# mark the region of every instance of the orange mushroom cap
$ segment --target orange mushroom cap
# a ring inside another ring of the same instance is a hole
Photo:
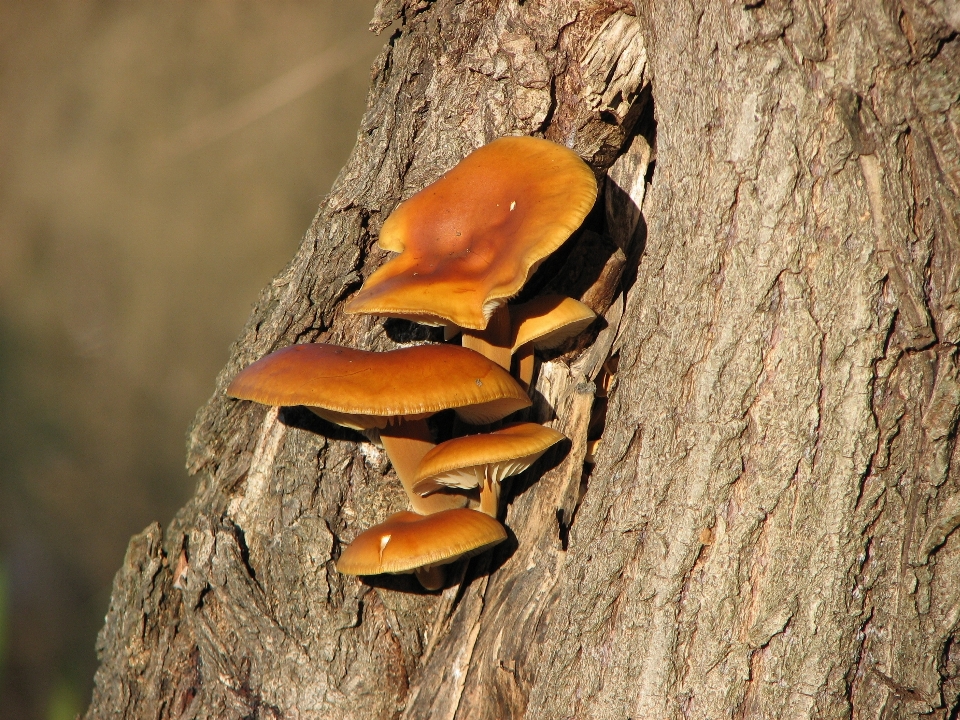
[[[531,137],[503,137],[471,153],[437,181],[398,206],[385,222],[378,241],[383,249],[401,253],[378,269],[346,307],[347,312],[385,315],[434,324],[451,323],[463,328],[484,329],[494,309],[519,291],[538,264],[557,249],[579,227],[595,202],[598,188],[593,173],[575,152],[549,141]]]
[[[528,302],[510,307],[512,335],[511,344],[514,352],[527,342],[533,342],[538,348],[555,348],[565,340],[580,334],[596,319],[596,313],[586,305],[574,299],[560,295],[552,294],[537,297]]]
[[[476,424],[492,422],[531,404],[529,397],[506,371],[474,351],[451,345],[424,345],[379,353],[325,344],[305,344],[291,346],[268,355],[244,369],[230,384],[226,392],[234,397],[271,405],[306,405],[331,421],[357,428],[386,427],[395,418],[423,418],[444,409],[455,408],[465,420]]]
[[[419,464],[414,481],[413,493],[426,494],[447,487],[472,488],[480,486],[485,477],[493,482],[500,482],[504,478],[522,472],[532,465],[545,451],[565,437],[562,433],[551,428],[534,423],[515,423],[490,433],[471,435],[452,439],[438,445],[427,452]]]
[[[477,554],[503,541],[507,536],[505,529],[498,521],[478,511],[467,509],[452,509],[425,516],[405,511],[390,516],[386,521],[363,532],[344,550],[337,562],[338,572],[351,575],[370,575],[384,573],[404,573],[426,566],[434,566],[450,563],[462,557]]]

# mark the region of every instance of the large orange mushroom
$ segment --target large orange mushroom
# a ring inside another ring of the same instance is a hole
[[[324,344],[294,345],[270,354],[246,368],[233,380],[227,391],[230,396],[271,405],[303,405],[327,420],[359,430],[376,429],[415,510],[423,514],[467,504],[466,496],[449,495],[431,500],[412,492],[413,476],[421,458],[433,445],[425,418],[441,410],[453,408],[469,423],[489,424],[531,404],[528,396],[508,373],[488,359],[468,349],[447,345],[425,345],[379,353]]]
[[[384,223],[378,242],[382,248],[399,253],[370,276],[345,309],[349,313],[377,314],[436,325],[454,325],[465,330],[464,342],[509,369],[509,318],[504,307],[507,300],[517,294],[539,263],[554,251],[579,227],[596,200],[597,186],[592,170],[574,152],[551,141],[530,137],[504,137],[474,151],[434,183],[400,204]]]

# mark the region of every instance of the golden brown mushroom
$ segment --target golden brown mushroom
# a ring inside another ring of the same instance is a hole
[[[527,396],[508,373],[476,352],[450,345],[426,345],[379,353],[324,344],[294,345],[264,357],[243,370],[229,385],[228,395],[271,405],[303,405],[332,422],[357,429],[378,428],[385,449],[416,511],[426,513],[466,505],[466,497],[450,496],[430,500],[411,492],[413,475],[421,458],[433,446],[425,418],[441,410],[454,408],[468,423],[481,424],[491,423],[531,404]]]
[[[473,152],[434,183],[399,205],[384,223],[378,242],[383,249],[401,253],[376,271],[347,305],[346,312],[384,315],[437,325],[455,325],[466,330],[464,344],[478,350],[509,368],[508,337],[509,319],[495,320],[494,313],[522,288],[532,271],[577,229],[593,206],[598,189],[592,170],[571,150],[546,140],[529,137],[504,137]]]
[[[425,516],[404,511],[393,515],[384,522],[361,533],[343,552],[337,562],[338,572],[353,575],[371,575],[385,573],[416,573],[418,579],[427,590],[435,590],[442,587],[444,580],[443,565],[480,553],[506,539],[506,531],[500,523],[484,514],[470,509],[452,509]]]
[[[581,334],[596,318],[596,313],[584,304],[571,298],[555,294],[550,294],[537,297],[528,302],[510,307],[511,341],[511,351],[513,355],[514,373],[523,388],[528,389],[532,381],[534,364],[534,348],[547,349],[557,347],[566,340]]]
[[[463,488],[480,488],[480,511],[494,517],[498,516],[500,484],[504,478],[521,473],[532,465],[545,451],[565,437],[562,433],[535,423],[515,423],[490,433],[473,435],[452,439],[438,445],[426,453],[418,466],[413,485],[413,492],[425,495],[450,487]]]

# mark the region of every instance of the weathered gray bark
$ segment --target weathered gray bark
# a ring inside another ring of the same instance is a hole
[[[952,0],[653,3],[638,7],[586,0],[393,2],[378,7],[378,21],[404,20],[377,63],[359,143],[289,267],[267,288],[191,433],[189,462],[199,481],[197,493],[167,530],[151,527],[131,542],[100,641],[102,664],[88,717],[565,718],[957,717],[960,688],[960,476],[956,446],[960,325],[960,7]],[[606,315],[607,327],[586,346],[542,363],[535,415],[568,433],[568,451],[518,483],[506,520],[517,541],[469,564],[460,582],[438,595],[416,592],[412,580],[384,580],[374,588],[334,572],[340,546],[405,502],[381,452],[294,409],[274,410],[226,399],[222,388],[248,362],[292,342],[323,341],[384,350],[403,328],[341,314],[341,303],[386,256],[374,246],[378,227],[397,202],[433,180],[471,149],[502,134],[540,133],[577,149],[605,179],[603,202],[571,245],[569,261],[539,281],[585,298]],[[599,367],[613,355],[619,359],[597,466],[583,474],[586,432]]]

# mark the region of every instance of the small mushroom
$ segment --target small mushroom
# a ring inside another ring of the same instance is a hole
[[[566,340],[582,333],[596,318],[596,313],[583,303],[563,295],[550,294],[537,297],[528,302],[510,307],[512,333],[511,345],[514,361],[515,374],[523,388],[528,389],[532,381],[534,364],[533,348],[550,349],[558,346]]]
[[[596,439],[587,441],[586,454],[585,453],[584,464],[593,465],[596,463],[596,456],[599,451],[600,445],[602,441],[599,437]]]
[[[531,404],[528,397],[507,372],[476,352],[450,345],[425,345],[379,353],[324,344],[293,345],[264,357],[241,371],[226,390],[233,397],[271,405],[304,405],[326,420],[359,430],[376,429],[415,510],[423,514],[466,505],[467,497],[452,495],[424,498],[411,491],[414,472],[425,453],[434,446],[425,419],[440,410],[454,408],[470,424],[491,423]]]
[[[532,465],[545,451],[565,437],[562,433],[535,423],[515,423],[490,433],[473,435],[452,439],[438,445],[426,453],[418,466],[413,486],[414,493],[426,495],[451,487],[462,488],[480,488],[480,511],[497,518],[499,510],[499,488],[504,478],[521,473]]]
[[[444,583],[443,565],[480,553],[502,542],[507,536],[505,529],[499,522],[477,511],[464,508],[448,510],[425,516],[403,511],[390,516],[386,521],[363,532],[344,550],[336,564],[339,572],[351,575],[397,574],[414,572],[421,583],[428,590],[438,590]]]
[[[399,253],[371,275],[346,307],[348,313],[376,314],[436,325],[455,326],[465,330],[464,345],[476,349],[508,369],[509,365],[509,319],[494,322],[494,313],[522,288],[531,273],[579,227],[597,199],[597,184],[592,171],[573,151],[550,141],[529,137],[504,137],[473,152],[434,183],[400,204],[384,223],[377,243],[384,249]]]

